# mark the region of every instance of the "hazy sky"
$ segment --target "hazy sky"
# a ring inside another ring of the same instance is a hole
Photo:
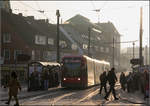
[[[56,23],[56,10],[59,9],[60,11],[61,17],[59,18],[62,18],[63,22],[77,14],[80,14],[90,19],[91,22],[98,22],[98,15],[99,17],[99,21],[102,22],[107,22],[109,21],[113,23],[118,31],[122,36],[121,37],[121,41],[130,41],[139,40],[140,16],[140,8],[142,5],[143,9],[143,46],[148,45],[149,39],[149,1],[92,1],[94,0],[88,1],[39,1],[33,0],[35,1],[11,1],[11,9],[12,7],[14,13],[23,13],[24,16],[28,16],[30,15],[35,16],[36,19],[45,18],[43,19],[49,18],[51,23]],[[121,45],[122,48],[132,46],[132,43],[124,44],[123,42]],[[101,11],[99,12],[91,11],[95,9],[101,9]],[[38,10],[42,10],[46,11],[43,14],[37,11]],[[139,41],[134,44],[137,46],[139,45]]]

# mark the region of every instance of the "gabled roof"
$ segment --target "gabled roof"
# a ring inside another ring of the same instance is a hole
[[[79,14],[76,15],[65,22],[71,22],[69,21],[74,22],[78,21],[83,22],[87,22],[91,21],[87,18]]]
[[[75,30],[71,33],[74,33],[76,31],[79,33],[75,36],[79,36],[78,38],[80,39],[77,41],[83,40],[79,43],[84,43],[84,42],[88,43],[88,39],[89,32],[88,30],[90,26],[91,30],[91,43],[92,41],[91,45],[94,43],[98,43],[100,39],[101,38],[102,38],[101,34],[102,32],[100,26],[97,25],[91,22],[90,21],[89,19],[85,18],[86,17],[79,15],[77,15],[72,18],[66,21],[65,23],[67,23],[69,27],[67,28],[71,28]],[[88,38],[87,39],[82,39],[82,35],[86,37],[84,38]],[[67,27],[67,25],[64,25],[64,27]]]

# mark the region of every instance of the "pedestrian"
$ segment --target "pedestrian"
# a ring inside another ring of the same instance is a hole
[[[44,69],[42,69],[41,76],[41,89],[44,90]]]
[[[15,97],[16,104],[13,106],[19,106],[19,102],[17,97],[18,93],[18,89],[20,89],[21,92],[21,87],[19,82],[18,82],[16,73],[14,72],[11,73],[11,78],[8,84],[9,90],[9,97],[8,102],[5,103],[8,104],[9,104],[13,95],[14,99]]]
[[[101,94],[102,88],[104,87],[105,92],[107,95],[107,87],[106,89],[107,78],[106,71],[104,71],[100,76],[99,80],[100,78],[100,84],[101,82],[100,86],[100,90],[99,94]]]
[[[34,80],[35,82],[34,73],[32,71],[30,78],[30,88],[29,88],[31,91],[35,89],[35,85]]]
[[[40,86],[39,88],[39,72],[35,69],[33,73],[34,75],[34,90],[39,90]]]
[[[124,72],[121,72],[120,79],[121,88],[125,91],[126,78]]]
[[[129,94],[132,90],[132,73],[130,71],[127,77],[127,91]]]
[[[145,84],[144,91],[144,99],[149,98],[149,74],[147,70],[144,71],[144,75],[145,81],[144,79]]]
[[[44,89],[47,90],[48,90],[49,84],[49,77],[48,70],[46,68],[44,71]]]
[[[115,88],[115,84],[117,80],[117,78],[115,72],[115,68],[113,67],[108,73],[107,77],[110,87],[110,88],[105,97],[103,97],[107,100],[109,99],[107,99],[111,92],[112,92],[115,100],[119,100],[118,99],[116,96],[115,90],[114,86]]]

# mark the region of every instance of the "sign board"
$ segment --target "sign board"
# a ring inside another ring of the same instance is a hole
[[[136,58],[135,59],[131,59],[130,62],[131,64],[136,65],[140,64],[140,59]]]

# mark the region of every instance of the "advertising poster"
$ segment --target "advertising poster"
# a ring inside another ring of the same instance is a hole
[[[31,74],[34,70],[34,66],[30,66],[29,69],[29,77]]]

